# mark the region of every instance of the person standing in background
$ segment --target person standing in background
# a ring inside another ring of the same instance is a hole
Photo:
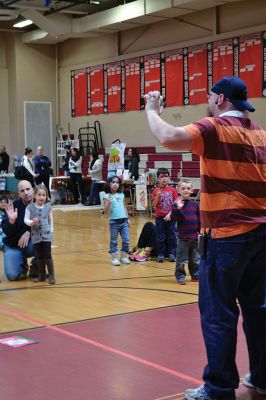
[[[114,176],[108,179],[108,183],[106,187],[104,198],[104,213],[109,215],[110,241],[109,252],[111,256],[113,266],[119,266],[121,261],[122,264],[130,264],[127,254],[129,250],[130,238],[129,230],[130,222],[128,218],[127,210],[125,204],[125,197],[120,188],[121,180],[118,176]],[[118,257],[118,237],[119,233],[121,236],[122,243],[121,250],[121,257],[119,261]]]
[[[46,186],[42,184],[39,185],[34,188],[35,198],[35,202],[27,206],[25,212],[24,223],[31,228],[31,238],[39,271],[38,277],[33,281],[37,282],[46,280],[46,265],[49,275],[48,280],[49,284],[55,284],[55,278],[54,265],[51,253],[51,246],[53,231],[53,220],[51,204],[47,203],[47,198],[48,194]]]
[[[68,144],[67,143],[64,147],[64,148],[66,152],[64,159],[63,170],[64,170],[64,174],[65,176],[69,176],[70,175],[69,170],[69,160],[71,156],[71,146]]]
[[[79,200],[80,198],[80,200],[83,205],[87,205],[84,192],[82,177],[82,157],[80,154],[79,150],[76,148],[72,148],[71,151],[71,156],[69,162],[69,168],[71,183],[71,188],[73,195],[75,204],[78,204]]]
[[[139,176],[139,166],[140,158],[136,148],[133,147],[128,149],[128,162],[127,169],[129,170],[129,174],[131,179],[138,180]]]
[[[29,181],[34,189],[34,185],[35,187],[34,179],[38,177],[39,175],[34,173],[34,168],[33,153],[32,149],[27,147],[25,150],[24,156],[22,158],[22,166],[28,171],[27,175],[25,179]]]
[[[49,188],[49,181],[51,169],[51,163],[50,159],[46,156],[44,155],[44,151],[42,146],[38,146],[37,149],[37,154],[34,159],[34,166],[35,174],[39,174],[38,175],[35,179],[36,184],[38,185],[42,183],[44,183],[47,189],[49,198],[51,197],[50,191]]]
[[[175,262],[176,258],[176,245],[175,226],[175,222],[170,220],[167,215],[171,212],[178,197],[176,189],[170,186],[169,185],[170,176],[168,168],[159,168],[157,172],[157,177],[159,182],[159,186],[153,189],[151,198],[152,204],[155,209],[156,217],[156,231],[157,251],[158,255],[157,260],[160,263],[164,262],[164,257],[167,256],[170,262]]]
[[[5,146],[1,146],[0,149],[0,172],[4,173],[8,173],[9,163],[9,156],[6,152]]]
[[[99,159],[99,154],[95,151],[90,155],[90,159],[89,176],[90,174],[92,180],[91,185],[89,200],[89,206],[95,205],[99,205],[101,204],[100,200],[99,191],[99,182],[103,180],[102,173],[102,160]]]

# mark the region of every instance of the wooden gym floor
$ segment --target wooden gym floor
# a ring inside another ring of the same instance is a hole
[[[109,241],[108,220],[96,209],[85,208],[73,211],[66,207],[60,210],[54,209],[55,234],[53,256],[55,264],[57,284],[35,283],[29,280],[8,283],[2,272],[0,288],[0,338],[19,335],[38,340],[38,343],[16,349],[0,344],[0,400],[47,400],[54,399],[75,400],[171,400],[184,399],[183,393],[186,388],[198,386],[201,382],[202,370],[206,360],[200,326],[197,302],[198,284],[190,282],[189,277],[185,286],[177,285],[173,276],[175,264],[168,262],[159,265],[155,260],[141,263],[132,263],[128,266],[112,267],[108,253]],[[244,337],[240,327],[237,358],[241,377],[249,370]],[[150,218],[146,216],[131,217],[131,247],[135,246],[143,224]],[[238,400],[263,399],[241,384],[236,396]],[[4,263],[0,257],[0,267]]]

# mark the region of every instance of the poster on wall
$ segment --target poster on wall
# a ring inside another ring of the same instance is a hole
[[[213,43],[212,48],[213,71],[213,81],[214,83],[218,80],[224,76],[233,76],[233,42],[232,38],[227,40],[217,41]]]
[[[115,62],[117,63],[113,63],[107,64],[107,86],[108,98],[107,102],[108,106],[108,112],[120,112],[121,110],[121,62]]]
[[[57,157],[65,157],[66,153],[65,146],[68,145],[72,148],[78,148],[79,150],[79,140],[77,139],[75,140],[57,140],[56,145],[56,149]]]
[[[262,73],[261,75],[262,67],[262,39],[261,32],[257,34],[253,34],[241,36],[239,40],[239,77],[244,80],[247,85],[248,89],[248,97],[260,97],[262,94]]]
[[[93,114],[99,114],[103,113],[104,109],[104,86],[103,69],[103,65],[100,65],[96,66],[90,67],[90,91],[91,113]]]
[[[87,68],[76,70],[71,72],[72,92],[72,116],[86,116],[88,112],[88,81]]]
[[[166,90],[166,107],[178,106],[183,104],[183,50],[172,50],[165,53]]]
[[[189,88],[189,104],[195,104],[206,103],[207,101],[208,86],[207,83],[207,49],[205,44],[188,48],[188,66]]]

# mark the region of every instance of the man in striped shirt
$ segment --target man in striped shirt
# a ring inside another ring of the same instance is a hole
[[[200,282],[199,301],[202,329],[207,353],[208,363],[204,370],[203,377],[205,384],[196,389],[185,390],[185,399],[194,400],[235,399],[235,390],[240,382],[235,360],[237,336],[237,324],[239,315],[238,300],[243,314],[243,324],[248,346],[250,365],[250,372],[244,378],[243,384],[252,388],[262,395],[266,394],[266,348],[265,344],[266,332],[266,132],[257,124],[249,119],[248,112],[256,111],[247,99],[247,88],[244,82],[237,77],[224,77],[214,84],[208,97],[208,117],[183,127],[173,127],[160,118],[162,99],[159,92],[151,92],[145,96],[147,117],[152,132],[162,145],[174,150],[189,150],[200,156],[201,188],[200,210],[201,214],[201,225],[208,238],[208,244],[205,256],[201,257],[199,278]]]

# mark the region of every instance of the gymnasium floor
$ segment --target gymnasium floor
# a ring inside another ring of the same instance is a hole
[[[8,282],[2,272],[0,288],[0,339],[16,335],[22,336],[39,341],[34,344],[16,349],[0,343],[0,400],[46,400],[50,399],[79,400],[169,400],[184,399],[183,393],[186,388],[198,386],[201,382],[202,370],[206,360],[203,342],[201,334],[197,304],[198,285],[187,278],[187,284],[183,286],[177,285],[173,277],[174,263],[165,262],[160,264],[153,260],[142,263],[132,263],[128,266],[113,267],[110,262],[108,251],[109,238],[108,221],[97,209],[54,209],[55,233],[53,256],[55,261],[57,284],[35,283],[29,280],[17,282]],[[237,359],[241,378],[248,370],[248,364],[245,343],[240,326]],[[131,245],[135,245],[143,224],[149,218],[144,216],[131,217]],[[237,400],[264,399],[241,385],[237,394]]]

